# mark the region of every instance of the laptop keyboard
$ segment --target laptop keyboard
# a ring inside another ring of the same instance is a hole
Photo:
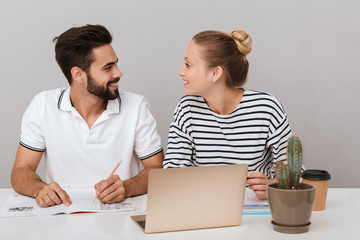
[[[145,222],[147,221],[137,221],[138,224],[144,229],[145,229]]]

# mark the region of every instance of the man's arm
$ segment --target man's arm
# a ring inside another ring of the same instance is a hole
[[[15,191],[21,194],[36,198],[36,200],[39,206],[44,207],[52,206],[58,204],[64,203],[67,206],[71,204],[71,200],[64,190],[62,190],[58,184],[54,182],[47,184],[42,181],[40,177],[36,174],[36,170],[42,157],[43,153],[30,150],[26,148],[21,145],[19,145],[17,152],[15,161],[11,175],[11,183]]]
[[[164,160],[164,155],[163,151],[147,159],[141,161],[144,167],[144,169],[138,175],[130,179],[124,181],[127,194],[127,197],[132,196],[134,196],[147,193],[148,187],[148,176],[149,172],[151,169],[162,168],[163,158]]]
[[[161,152],[153,156],[142,161],[144,168],[139,174],[134,177],[122,182],[118,175],[114,175],[96,184],[94,187],[98,195],[99,200],[104,203],[111,203],[123,201],[125,198],[138,195],[144,194],[147,192],[148,184],[148,175],[150,170],[157,168],[162,168],[162,163],[164,158],[164,154],[165,153]]]

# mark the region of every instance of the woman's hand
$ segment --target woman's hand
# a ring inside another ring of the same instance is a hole
[[[248,173],[248,181],[247,179],[248,188],[254,191],[258,199],[262,200],[266,200],[267,199],[267,195],[266,190],[268,184],[277,182],[277,180],[276,178],[272,179],[268,179],[266,175],[260,172],[251,172],[253,173]]]

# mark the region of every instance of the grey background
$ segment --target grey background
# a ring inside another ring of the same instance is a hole
[[[220,1],[170,0],[135,1],[107,0],[102,1],[88,0],[66,0],[58,1],[42,0],[0,1],[0,78],[1,82],[0,95],[0,187],[10,187],[10,174],[18,145],[21,117],[34,95],[41,91],[68,85],[55,61],[53,38],[73,26],[93,23],[104,24],[114,35],[113,46],[119,58],[119,67],[125,75],[120,82],[121,88],[143,94],[150,102],[165,149],[167,140],[167,133],[174,109],[183,92],[182,80],[177,74],[182,64],[185,49],[192,36],[201,31],[211,29],[229,32],[234,28],[242,28],[253,37],[253,51],[249,54],[250,70],[247,88],[266,91],[275,95],[285,107],[293,130],[303,141],[306,168],[326,169],[332,174],[331,187],[360,187],[360,181],[357,173],[360,166],[360,113],[359,109],[360,71],[360,1],[354,0],[224,0]],[[42,176],[42,165],[39,170]]]

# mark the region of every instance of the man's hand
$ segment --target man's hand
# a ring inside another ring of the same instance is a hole
[[[147,193],[148,183],[148,175],[150,170],[157,168],[162,168],[162,164],[164,156],[163,151],[153,156],[148,158],[141,161],[144,167],[144,169],[135,176],[129,179],[122,181],[118,175],[111,175],[108,179],[101,181],[94,186],[97,195],[99,200],[103,203],[111,203],[120,202],[124,200],[125,198],[139,195]]]
[[[248,174],[248,181],[247,179],[248,188],[254,191],[258,199],[262,200],[266,200],[267,198],[266,188],[268,184],[272,183],[277,182],[277,179],[273,179],[269,180],[266,175],[260,172],[254,172]]]
[[[64,205],[68,207],[72,202],[70,198],[67,194],[56,182],[53,182],[49,184],[46,184],[40,189],[36,195],[36,201],[40,207],[47,207],[57,205],[64,203]]]
[[[53,182],[49,184],[44,183],[38,175],[37,176],[36,170],[42,157],[43,152],[33,151],[20,145],[19,145],[13,169],[11,175],[11,183],[15,191],[21,194],[32,197],[36,198],[37,204],[42,207],[47,207],[56,205],[64,203],[68,207],[72,202],[67,194],[57,183]]]
[[[111,203],[120,202],[124,200],[127,196],[127,194],[124,182],[122,181],[118,175],[113,175],[108,178],[108,179],[101,181],[94,186],[96,193],[98,196],[99,201],[103,203]]]

